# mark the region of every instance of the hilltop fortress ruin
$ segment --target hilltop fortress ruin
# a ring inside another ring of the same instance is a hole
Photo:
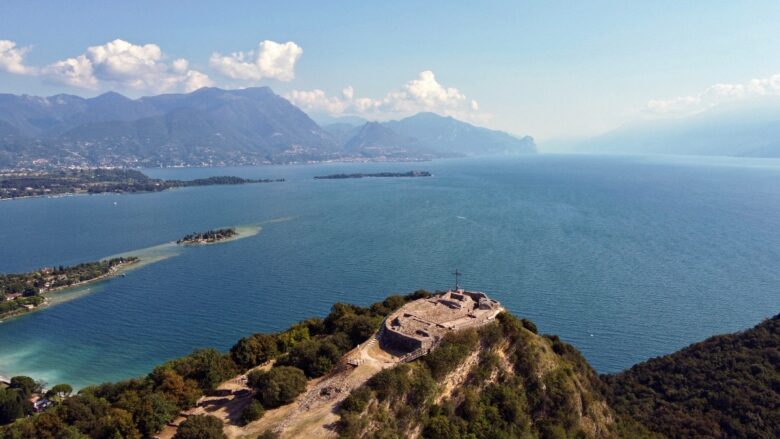
[[[379,341],[382,347],[389,350],[403,352],[402,361],[410,361],[428,353],[437,346],[446,334],[468,328],[479,327],[491,322],[503,309],[499,302],[490,298],[484,293],[463,290],[456,285],[455,289],[408,303],[387,317],[380,328]]]

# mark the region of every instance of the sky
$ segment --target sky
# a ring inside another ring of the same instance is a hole
[[[543,140],[587,137],[645,118],[684,117],[730,101],[780,93],[780,2],[776,1],[560,1],[292,1],[77,1],[0,0],[0,93],[47,95],[66,93],[89,97],[111,90],[131,96],[190,91],[202,86],[229,88],[268,86],[312,114],[357,115],[376,121],[402,117],[421,111],[433,111],[481,125]]]

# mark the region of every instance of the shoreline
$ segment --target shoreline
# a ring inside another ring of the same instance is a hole
[[[5,322],[46,308],[53,303],[60,303],[63,301],[57,301],[55,297],[61,293],[86,287],[112,278],[125,273],[141,262],[140,258],[132,261],[124,262],[111,268],[109,272],[88,280],[82,281],[69,285],[65,285],[39,292],[39,294],[44,300],[41,304],[31,309],[22,308],[0,317],[0,324]],[[104,258],[97,262],[106,260],[111,258]]]
[[[234,227],[236,234],[227,239],[208,243],[186,244],[177,244],[175,240],[154,246],[110,256],[100,259],[101,261],[119,257],[137,257],[134,261],[124,263],[114,267],[111,272],[102,275],[95,278],[69,285],[59,287],[39,293],[44,298],[44,302],[32,309],[21,309],[0,317],[0,325],[13,320],[84,296],[92,293],[91,288],[133,270],[179,255],[182,248],[199,247],[209,245],[225,243],[254,236],[261,232],[263,227],[259,224]],[[263,222],[267,223],[282,222],[292,218],[286,217]]]

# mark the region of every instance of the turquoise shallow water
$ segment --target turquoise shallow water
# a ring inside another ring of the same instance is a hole
[[[544,155],[506,159],[447,160],[414,164],[342,164],[221,169],[180,169],[148,170],[153,176],[187,179],[217,174],[288,179],[285,183],[183,189],[154,194],[85,196],[0,202],[0,272],[16,272],[47,265],[72,264],[166,243],[187,233],[217,227],[265,223],[256,236],[219,245],[178,249],[172,256],[91,288],[94,293],[0,325],[0,375],[28,374],[52,383],[67,381],[78,386],[142,374],[156,364],[206,345],[226,349],[237,339],[252,332],[280,330],[297,320],[326,313],[335,301],[368,304],[390,294],[422,288],[443,290],[453,282],[449,272],[459,267],[466,287],[489,292],[514,313],[534,319],[543,332],[554,333],[577,346],[599,372],[615,372],[647,358],[673,351],[710,335],[747,328],[780,310],[780,161],[700,158],[577,156]],[[431,170],[432,178],[314,181],[311,176],[340,172],[363,172],[412,169]]]

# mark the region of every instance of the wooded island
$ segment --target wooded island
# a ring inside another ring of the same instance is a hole
[[[237,236],[238,232],[233,228],[225,228],[221,229],[211,230],[204,232],[189,234],[176,241],[179,244],[206,244],[213,243],[229,239]]]
[[[369,177],[379,178],[398,177],[429,177],[433,174],[427,171],[411,171],[407,172],[390,172],[372,173],[334,174],[322,176],[315,176],[314,179],[349,179]]]

